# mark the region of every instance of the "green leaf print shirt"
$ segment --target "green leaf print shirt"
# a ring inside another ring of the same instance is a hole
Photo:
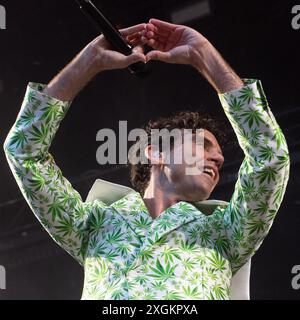
[[[85,277],[82,299],[162,300],[173,299],[189,300],[196,299],[229,299],[231,278],[254,254],[269,231],[284,196],[289,175],[289,154],[285,138],[269,107],[260,81],[245,79],[243,88],[219,95],[220,101],[237,137],[245,156],[239,171],[234,192],[229,203],[217,206],[211,215],[205,214],[192,203],[181,201],[168,208],[155,219],[150,216],[139,193],[133,191],[110,205],[98,199],[91,202],[84,202],[79,194],[62,174],[49,151],[51,143],[71,103],[57,100],[43,93],[44,85],[33,83],[29,84],[20,112],[4,144],[4,148],[9,164],[17,183],[30,207],[38,219],[54,240],[84,267]]]

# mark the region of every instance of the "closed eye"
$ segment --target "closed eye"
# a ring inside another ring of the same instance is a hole
[[[209,148],[214,147],[214,145],[211,140],[207,139],[209,138],[204,137],[204,145],[205,149],[209,150]],[[218,151],[219,154],[223,157],[224,157],[222,151]]]

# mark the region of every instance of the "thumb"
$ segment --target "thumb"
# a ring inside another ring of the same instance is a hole
[[[145,62],[146,64],[146,59],[145,55],[139,52],[133,52],[135,53],[130,54],[132,55],[126,56],[124,63],[128,66],[137,62]]]
[[[163,52],[156,50],[154,50],[150,52],[146,55],[147,63],[150,60],[159,60],[165,62],[170,62],[171,60],[171,56],[170,52]]]

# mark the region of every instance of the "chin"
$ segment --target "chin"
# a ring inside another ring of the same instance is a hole
[[[208,200],[210,196],[210,194],[206,195],[201,197],[198,197],[195,201],[194,199],[195,202]]]
[[[193,188],[188,194],[187,197],[188,199],[186,200],[192,202],[196,202],[203,201],[209,199],[211,192],[210,192],[207,190],[203,190],[203,188]],[[196,193],[195,194],[195,190],[199,189],[198,190],[200,191]]]
[[[196,179],[192,180],[182,180],[180,186],[181,184],[181,192],[179,192],[182,196],[183,200],[193,202],[203,201],[209,199],[210,196],[214,188],[215,187],[210,184],[208,184],[207,181],[200,179]]]

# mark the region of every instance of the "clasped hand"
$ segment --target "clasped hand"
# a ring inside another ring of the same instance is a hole
[[[132,55],[126,56],[113,50],[103,35],[95,39],[91,44],[96,51],[99,58],[99,68],[102,70],[125,68],[136,62],[142,61],[146,63],[151,60],[157,60],[169,63],[182,64],[189,64],[194,65],[196,57],[198,57],[201,50],[205,45],[209,43],[207,39],[195,30],[189,27],[170,23],[156,19],[150,19],[149,23],[143,23],[125,29],[119,30],[124,39],[134,47]],[[144,47],[146,44],[153,49],[145,55]]]

